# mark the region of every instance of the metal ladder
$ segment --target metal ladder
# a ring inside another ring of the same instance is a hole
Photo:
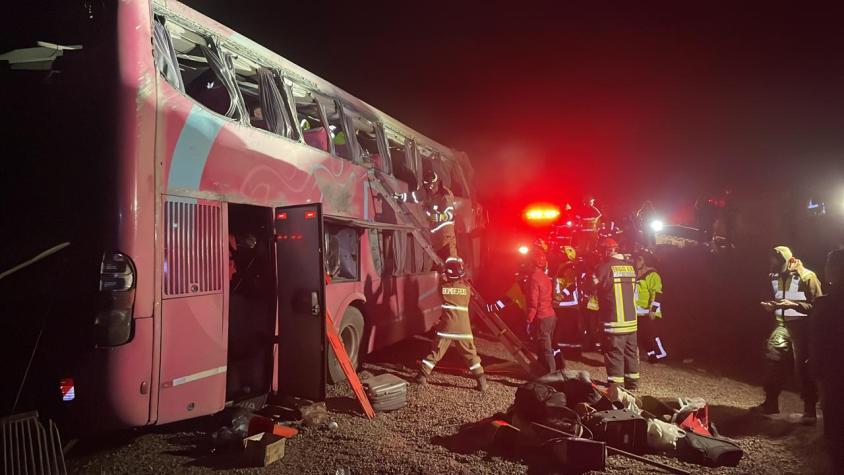
[[[474,316],[483,323],[497,340],[502,343],[518,364],[528,375],[533,376],[540,374],[538,361],[536,355],[528,349],[501,318],[498,312],[498,307],[487,305],[487,303],[471,282],[467,282],[473,293],[473,297],[470,301],[470,308]],[[374,170],[370,170],[370,188],[378,192],[393,210],[397,216],[411,225],[414,238],[436,265],[441,266],[443,261],[433,248],[431,244],[428,229],[428,223],[419,221],[414,213],[407,206],[406,202],[395,199],[395,192],[389,189],[377,176]]]

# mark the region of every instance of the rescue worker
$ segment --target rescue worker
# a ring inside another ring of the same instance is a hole
[[[766,356],[769,364],[764,386],[765,401],[752,409],[765,414],[774,414],[779,412],[778,399],[783,386],[791,371],[795,369],[801,381],[801,394],[804,404],[804,412],[800,422],[812,425],[816,420],[817,394],[815,384],[808,371],[807,361],[808,357],[809,322],[807,317],[816,298],[822,295],[820,282],[814,272],[803,267],[802,263],[794,257],[792,252],[787,246],[776,246],[770,254],[771,273],[769,275],[772,288],[773,299],[761,302],[762,307],[766,310],[774,313],[776,325],[768,340]]]
[[[596,268],[593,279],[599,301],[599,313],[602,320],[605,340],[604,349],[604,356],[608,382],[611,386],[623,384],[626,389],[633,390],[638,389],[639,373],[639,359],[637,339],[637,318],[634,298],[636,283],[636,273],[633,265],[624,260],[624,256],[617,252],[618,246],[617,242],[610,238],[606,238],[599,243],[603,259]]]
[[[588,254],[594,250],[599,238],[598,233],[600,226],[601,213],[595,205],[595,198],[590,195],[585,195],[582,204],[575,210],[574,214],[577,220],[578,228],[575,239],[575,245],[578,251],[583,254]]]
[[[661,276],[654,267],[655,261],[654,255],[646,250],[642,250],[633,255],[634,267],[636,271],[636,311],[638,319],[638,327],[639,343],[650,362],[657,362],[668,356],[663,343],[659,323],[662,317],[661,306],[661,301],[663,285]]]
[[[553,305],[557,318],[557,329],[555,341],[561,346],[580,350],[582,346],[583,329],[581,318],[577,273],[576,252],[572,246],[563,246],[563,259],[554,273]]]
[[[423,205],[430,222],[431,227],[432,247],[443,260],[449,257],[458,257],[455,230],[455,216],[454,197],[452,192],[442,184],[437,174],[432,170],[427,170],[423,182],[426,193]]]
[[[828,452],[832,460],[833,473],[844,473],[844,396],[844,379],[842,375],[844,368],[840,354],[841,343],[844,339],[844,249],[839,249],[828,253],[825,269],[826,280],[829,285],[827,295],[819,296],[815,301],[810,320],[810,365],[819,387],[823,419],[823,430]]]
[[[651,223],[656,219],[656,213],[653,204],[650,200],[645,200],[636,213],[636,225],[639,229],[640,238],[643,247],[650,248],[654,248],[656,244],[656,239],[655,232],[651,227]]]
[[[424,385],[438,362],[442,359],[452,343],[456,344],[469,370],[477,381],[477,389],[482,392],[487,390],[488,384],[475,345],[469,315],[469,308],[471,297],[471,288],[465,279],[465,272],[463,262],[459,257],[450,257],[444,264],[441,276],[442,314],[431,352],[423,359],[419,372],[415,380],[419,384]]]
[[[527,324],[526,332],[535,341],[540,361],[549,374],[556,370],[555,354],[552,342],[556,325],[556,317],[552,305],[552,284],[551,279],[547,274],[547,258],[545,253],[534,251],[532,256],[534,267],[529,275],[527,283],[526,302],[527,310],[526,314]]]

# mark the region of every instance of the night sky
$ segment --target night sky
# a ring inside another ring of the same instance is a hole
[[[469,152],[489,195],[518,203],[541,198],[575,197],[589,190],[610,201],[628,197],[691,201],[699,192],[731,187],[740,192],[795,185],[844,189],[844,54],[840,15],[833,9],[794,4],[788,7],[732,2],[637,2],[441,2],[280,2],[191,0],[185,3],[258,42],[439,141]]]

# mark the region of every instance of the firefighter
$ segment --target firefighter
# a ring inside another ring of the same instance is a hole
[[[775,414],[779,412],[778,398],[784,384],[793,368],[799,376],[801,385],[801,397],[804,403],[804,410],[801,422],[805,424],[812,424],[816,422],[817,393],[815,384],[808,371],[808,315],[816,298],[822,295],[821,286],[815,273],[805,268],[787,246],[776,246],[770,254],[771,273],[769,275],[771,283],[773,299],[761,302],[762,307],[766,310],[774,313],[776,326],[768,338],[766,356],[769,364],[764,386],[765,401],[752,409],[765,414]]]
[[[601,213],[595,205],[596,199],[590,195],[585,195],[582,204],[575,210],[574,214],[578,223],[578,229],[575,241],[575,245],[579,252],[585,255],[593,251],[599,239],[598,232],[600,228]]]
[[[576,250],[570,246],[563,246],[562,262],[557,266],[554,276],[553,306],[557,317],[557,337],[555,341],[559,342],[559,346],[568,347],[578,350],[582,348],[583,328],[581,318],[577,273]]]
[[[663,343],[659,323],[662,317],[661,306],[661,301],[663,285],[661,276],[655,268],[655,256],[646,250],[642,250],[633,255],[634,267],[636,271],[637,284],[636,289],[636,311],[638,318],[638,332],[640,345],[643,349],[649,361],[657,362],[668,356]]]
[[[637,339],[637,318],[634,298],[636,283],[636,273],[633,265],[624,260],[624,256],[617,252],[618,246],[617,242],[610,238],[605,238],[599,244],[602,254],[602,262],[596,267],[593,280],[599,300],[599,314],[603,323],[604,337],[604,357],[608,381],[611,386],[623,384],[626,389],[634,390],[638,389],[639,373],[639,359]]]
[[[552,305],[552,285],[551,278],[546,274],[547,264],[547,257],[545,253],[535,249],[532,255],[534,267],[531,272],[527,281],[526,304],[527,334],[532,337],[537,346],[537,353],[541,356],[541,361],[548,373],[556,370],[555,354],[552,342],[556,325],[556,317]]]
[[[650,200],[646,200],[637,211],[635,222],[638,228],[639,236],[642,246],[644,247],[653,249],[656,244],[655,230],[651,229],[651,224],[657,216],[653,204]]]
[[[437,335],[431,351],[423,360],[418,374],[415,381],[423,385],[427,383],[427,378],[452,344],[455,343],[467,365],[477,382],[477,389],[482,392],[487,390],[488,384],[475,345],[469,315],[469,307],[471,296],[471,288],[464,278],[465,274],[463,262],[459,257],[449,257],[444,265],[441,276],[442,314],[440,321],[437,327]]]
[[[810,322],[811,330],[810,353],[810,365],[819,387],[823,419],[823,430],[827,445],[827,450],[832,460],[833,473],[844,473],[844,432],[844,380],[841,376],[844,369],[840,355],[840,346],[844,338],[844,262],[844,248],[828,253],[824,274],[829,285],[826,295],[818,297],[814,304]]]
[[[423,182],[426,193],[423,205],[430,222],[431,227],[432,247],[443,260],[449,257],[458,257],[455,230],[455,216],[454,197],[452,192],[442,184],[437,174],[431,170],[427,170]]]

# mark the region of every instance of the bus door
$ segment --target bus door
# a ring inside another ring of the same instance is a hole
[[[320,203],[275,208],[275,219],[278,313],[278,391],[280,396],[292,396],[317,401],[325,400],[326,368],[325,285],[323,223]]]

